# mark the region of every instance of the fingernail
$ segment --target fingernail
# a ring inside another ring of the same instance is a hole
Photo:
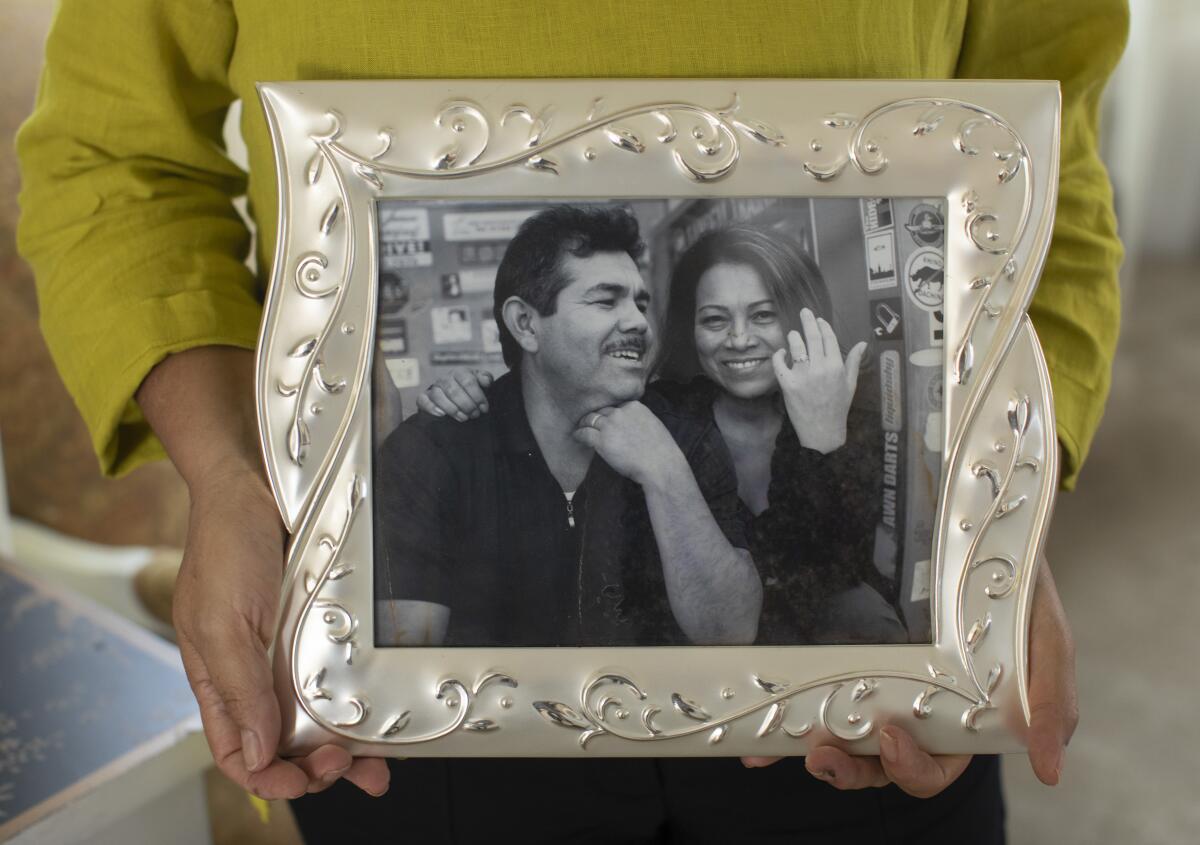
[[[255,733],[247,728],[241,731],[242,748],[244,761],[248,770],[252,772],[257,771],[261,768],[262,762],[262,747]]]
[[[881,756],[889,763],[896,763],[899,751],[897,737],[886,728],[880,731],[880,748]]]
[[[370,790],[364,790],[371,796],[375,798],[379,798],[386,794],[390,785],[385,785],[379,792],[374,792]]]
[[[460,411],[455,413],[455,417],[458,421],[463,422],[467,422],[468,418],[466,414]]]
[[[810,770],[810,774],[823,781],[832,783],[836,781],[836,772],[828,769],[821,769],[816,771]]]
[[[442,409],[435,407],[432,411],[433,415],[439,417],[443,417],[447,414]]]

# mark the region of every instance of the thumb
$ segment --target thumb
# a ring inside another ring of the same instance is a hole
[[[1047,563],[1043,558],[1040,562],[1031,611],[1029,653],[1029,685],[1030,727],[1028,735],[1028,753],[1031,765],[1040,781],[1054,786],[1060,781],[1066,746],[1078,722],[1078,701],[1075,677],[1074,647],[1068,622]]]
[[[230,735],[221,738],[221,751],[227,753],[240,749],[247,771],[256,772],[266,767],[276,756],[281,727],[280,709],[274,691],[272,674],[265,645],[251,625],[245,621],[227,627],[202,657],[214,695],[210,703],[227,717],[222,721]]]
[[[598,449],[600,442],[600,433],[594,428],[587,426],[581,426],[574,431],[572,435],[576,440],[594,450]]]
[[[847,356],[845,368],[846,382],[851,398],[856,390],[862,361],[868,345],[864,342],[858,342],[851,350]]]

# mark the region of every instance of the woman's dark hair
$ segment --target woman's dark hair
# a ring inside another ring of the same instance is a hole
[[[742,225],[715,230],[703,236],[684,252],[677,263],[671,278],[663,334],[663,352],[657,367],[658,376],[674,381],[685,382],[701,372],[696,352],[694,331],[697,288],[703,273],[720,264],[743,265],[753,268],[778,308],[785,332],[800,327],[800,310],[806,306],[816,315],[832,322],[832,307],[827,285],[816,263],[794,240],[777,231]]]
[[[526,219],[508,245],[496,274],[493,313],[497,326],[505,364],[511,369],[517,369],[522,350],[505,325],[502,312],[505,301],[514,296],[521,298],[543,316],[555,313],[557,296],[571,281],[561,269],[561,258],[567,254],[580,258],[587,258],[598,252],[625,252],[636,262],[644,247],[640,238],[638,221],[628,209],[620,206],[583,207],[557,204]]]

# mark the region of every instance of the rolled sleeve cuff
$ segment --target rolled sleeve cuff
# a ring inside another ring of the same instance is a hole
[[[147,299],[121,312],[119,326],[102,337],[93,350],[96,360],[126,363],[115,369],[115,378],[92,382],[93,389],[87,389],[88,379],[72,380],[81,387],[75,399],[92,435],[93,445],[103,474],[119,478],[143,464],[166,457],[165,450],[144,417],[134,395],[150,371],[169,355],[202,346],[229,346],[247,349],[256,348],[262,309],[252,298],[191,289],[165,298]],[[144,344],[148,334],[171,338],[167,342]],[[164,333],[163,326],[173,326],[176,330]]]

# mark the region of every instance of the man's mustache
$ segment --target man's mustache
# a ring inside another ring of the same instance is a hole
[[[602,349],[603,353],[626,351],[633,351],[645,355],[649,345],[644,335],[639,334],[629,336],[605,345]]]

